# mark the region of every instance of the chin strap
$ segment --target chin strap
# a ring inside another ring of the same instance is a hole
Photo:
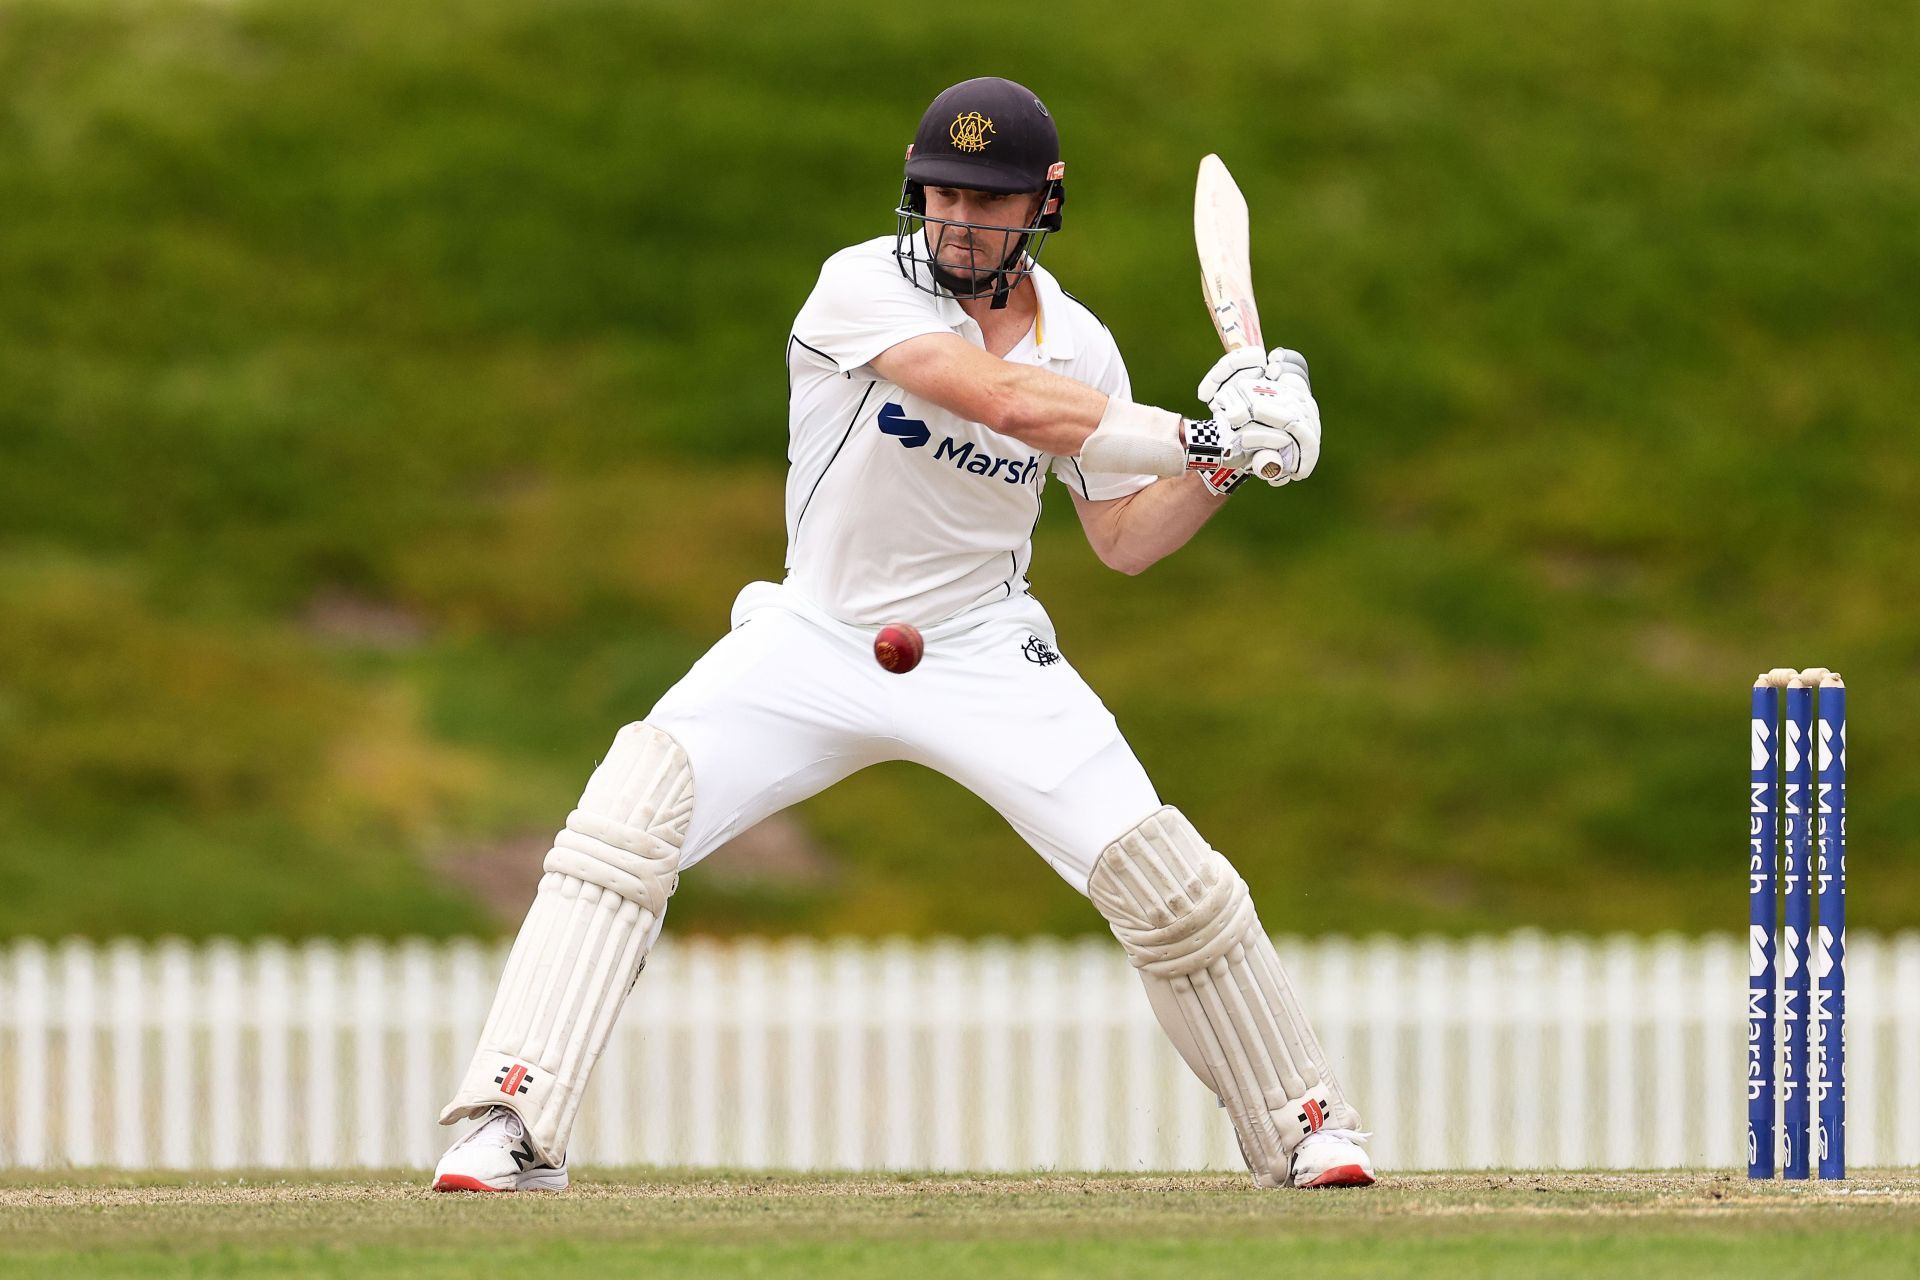
[[[1024,256],[1029,237],[1023,235],[994,275],[994,287],[990,309],[1005,309],[1013,286],[1008,270],[1019,263]]]

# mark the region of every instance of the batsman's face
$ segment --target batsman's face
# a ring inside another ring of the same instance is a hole
[[[1042,192],[1000,194],[962,188],[926,187],[926,213],[929,220],[973,224],[968,226],[934,225],[933,255],[941,267],[958,275],[987,274],[998,269],[1037,215]]]

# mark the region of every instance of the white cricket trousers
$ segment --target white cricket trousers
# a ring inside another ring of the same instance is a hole
[[[917,668],[900,676],[875,662],[872,629],[837,622],[783,583],[755,582],[743,589],[733,607],[733,628],[659,702],[646,719],[674,736],[691,758],[694,806],[681,857],[683,869],[757,822],[870,765],[895,759],[916,762],[955,780],[988,803],[1083,896],[1093,864],[1106,846],[1159,809],[1161,801],[1107,708],[1058,650],[1051,621],[1037,600],[1022,595],[923,630],[927,652]],[[924,832],[902,829],[899,839],[920,840]]]

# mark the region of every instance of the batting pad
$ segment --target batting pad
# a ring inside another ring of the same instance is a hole
[[[547,856],[535,900],[514,944],[475,1055],[440,1121],[447,1125],[502,1104],[519,1113],[535,1151],[549,1164],[560,1164],[586,1083],[653,942],[676,881],[676,869],[692,810],[692,776],[687,754],[669,734],[644,722],[623,727]]]
[[[1186,1062],[1227,1108],[1256,1185],[1275,1186],[1287,1183],[1292,1150],[1306,1135],[1323,1127],[1357,1129],[1360,1117],[1343,1095],[1260,924],[1245,883],[1224,856],[1211,848],[1179,810],[1166,806],[1103,850],[1092,872],[1088,892],[1139,971],[1157,1017]]]

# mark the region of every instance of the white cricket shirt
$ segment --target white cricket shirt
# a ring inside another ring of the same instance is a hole
[[[959,417],[880,378],[867,362],[902,341],[927,333],[952,332],[984,350],[982,331],[954,299],[918,290],[899,272],[891,234],[849,247],[829,258],[809,299],[797,315],[788,344],[790,448],[786,496],[788,584],[833,617],[849,623],[933,625],[971,608],[1026,593],[1032,534],[1049,470],[1080,495],[1097,500],[1126,496],[1153,482],[1152,476],[1082,474],[1077,460],[1038,453],[1013,438]],[[1122,398],[1131,399],[1128,375],[1112,335],[1089,309],[1066,295],[1050,273],[1036,265],[1032,275],[1039,303],[1035,327],[1005,359],[1040,366]]]

